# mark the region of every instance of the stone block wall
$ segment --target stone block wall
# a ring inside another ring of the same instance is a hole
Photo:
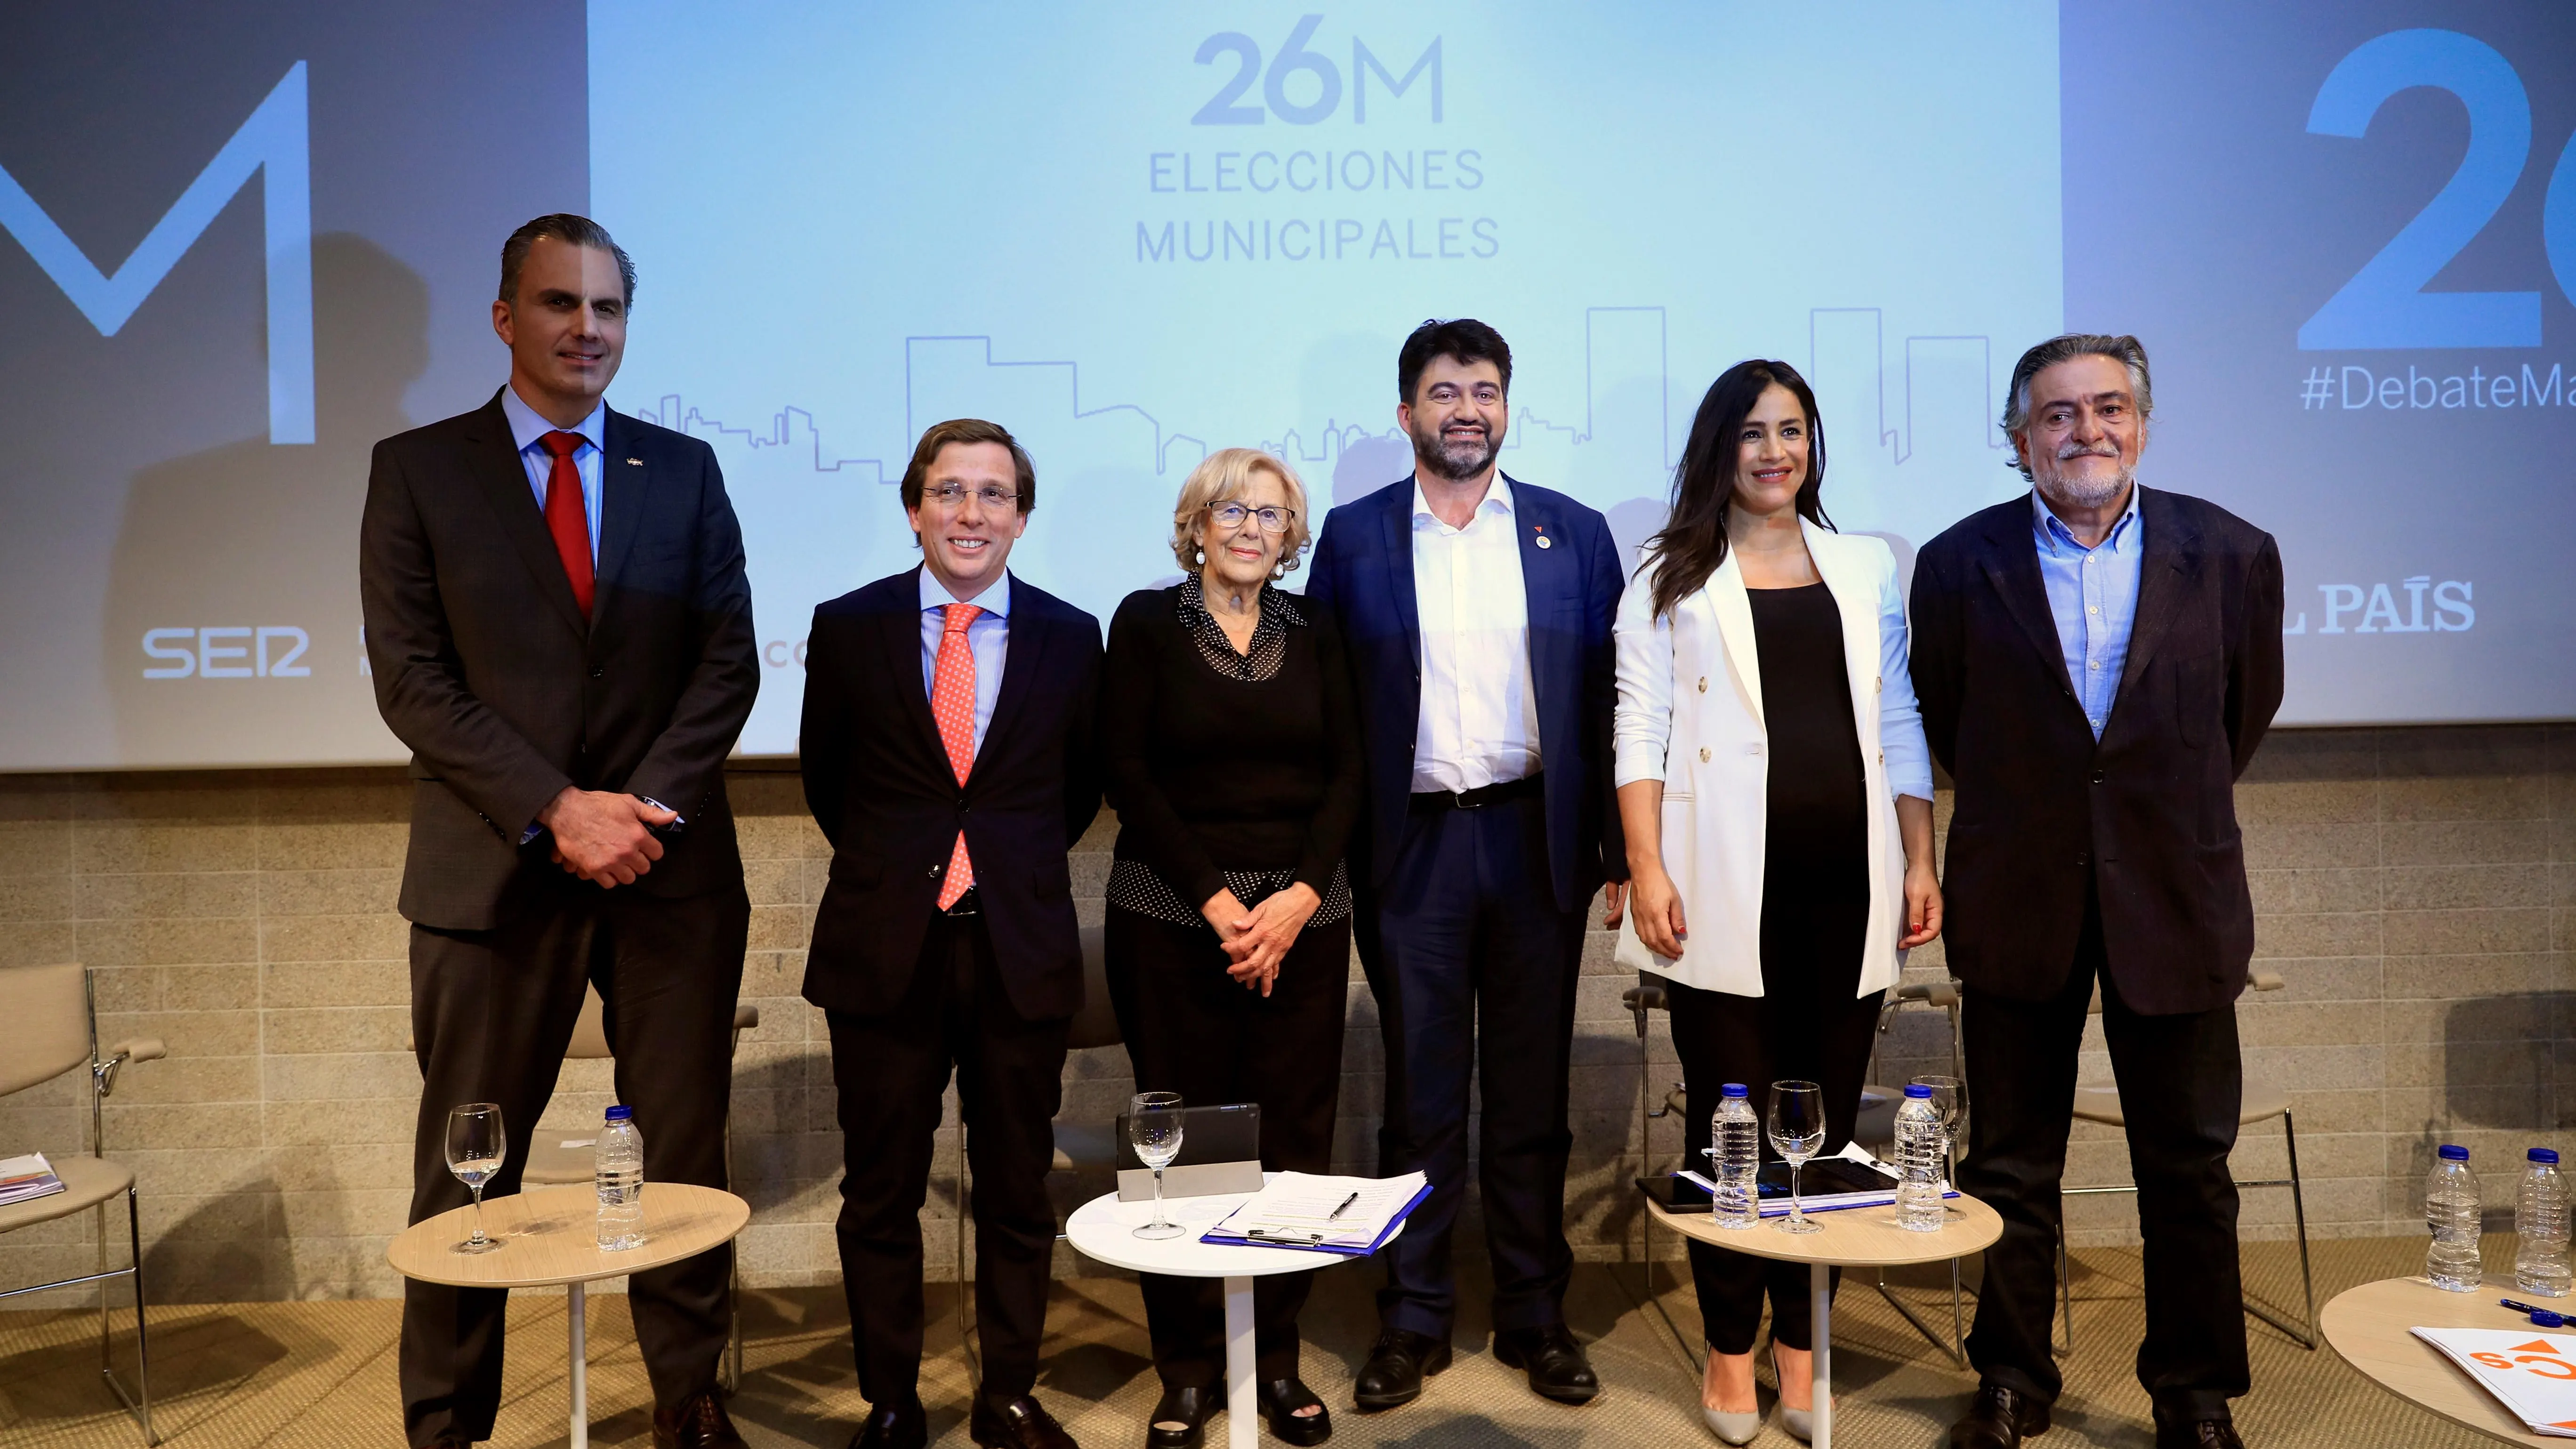
[[[0,776],[0,966],[78,960],[95,970],[104,1037],[163,1036],[171,1057],[127,1072],[106,1112],[109,1147],[138,1170],[155,1296],[167,1301],[386,1295],[398,1290],[382,1248],[403,1220],[419,1076],[408,1052],[406,926],[394,912],[408,790],[394,770]],[[2524,1145],[2558,1144],[2576,1109],[2568,1003],[2576,935],[2576,726],[2279,732],[2266,744],[2240,792],[2258,913],[2258,955],[2286,984],[2239,1005],[2248,1072],[2290,1088],[2311,1233],[2360,1237],[2420,1231],[2415,1189],[2436,1142],[2467,1142],[2501,1204]],[[736,1057],[733,1148],[738,1184],[757,1211],[741,1243],[746,1281],[781,1285],[832,1281],[839,1143],[823,1019],[796,994],[827,855],[790,771],[745,767],[732,778],[755,911],[743,993],[763,1014]],[[1582,1256],[1617,1260],[1639,1246],[1629,1177],[1674,1160],[1679,1120],[1639,1121],[1679,1076],[1662,1019],[1649,1022],[1646,1069],[1604,932],[1587,948],[1571,1089],[1575,1153],[1568,1214]],[[1371,1167],[1382,1069],[1372,1000],[1355,970],[1337,1156],[1347,1171]],[[0,1100],[0,1152],[81,1150],[87,1139],[77,1076]],[[86,1217],[0,1237],[0,1286],[89,1271],[98,1251]],[[1105,1120],[1129,1091],[1122,1051],[1079,1052],[1066,1071],[1065,1116]],[[1886,1035],[1881,1081],[1946,1067],[1947,1023],[1941,1013],[1907,1010]],[[539,1132],[586,1133],[613,1092],[608,1063],[572,1063]],[[956,1260],[954,1110],[923,1215],[934,1274]],[[2124,1181],[2126,1153],[2115,1132],[2078,1125],[2068,1183]],[[1074,878],[1085,920],[1098,919],[1114,823],[1103,820],[1077,850]],[[2070,1215],[2079,1241],[2117,1241],[2135,1233],[2127,1198],[2092,1198]],[[2240,1177],[2283,1175],[2280,1126],[2249,1126],[2236,1160]],[[2288,1193],[2248,1191],[2247,1236],[2287,1234]],[[2086,1041],[2085,1080],[2110,1079],[2097,1025]],[[1913,956],[1909,980],[1944,974],[1937,945]],[[1056,1187],[1066,1207],[1103,1185],[1065,1178]]]

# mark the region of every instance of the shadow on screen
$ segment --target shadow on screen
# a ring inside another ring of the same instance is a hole
[[[1346,444],[1335,463],[1331,485],[1331,507],[1350,503],[1411,474],[1414,465],[1410,441],[1400,434],[1354,440]]]
[[[419,274],[368,239],[345,233],[316,237],[313,260],[317,443],[272,447],[263,427],[243,441],[163,463],[138,474],[129,489],[107,581],[101,667],[115,715],[117,757],[130,766],[257,758],[272,754],[278,726],[292,720],[301,755],[310,741],[350,742],[345,753],[357,755],[382,737],[361,659],[357,578],[358,529],[373,444],[413,425],[403,407],[404,390],[428,368],[429,289]]]

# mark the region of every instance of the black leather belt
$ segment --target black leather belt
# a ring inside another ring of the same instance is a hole
[[[1462,792],[1441,791],[1415,792],[1410,796],[1410,809],[1419,812],[1434,812],[1453,809],[1476,809],[1520,799],[1540,797],[1543,789],[1541,771],[1514,781],[1496,783]]]
[[[979,887],[970,886],[943,914],[952,917],[968,917],[980,915]]]

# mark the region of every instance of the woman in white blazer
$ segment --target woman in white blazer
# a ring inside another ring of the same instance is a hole
[[[1665,977],[1687,1094],[1686,1149],[1705,1149],[1721,1083],[1745,1083],[1759,1114],[1773,1080],[1810,1079],[1824,1086],[1831,1153],[1850,1138],[1881,995],[1896,979],[1902,953],[1938,936],[1941,907],[1932,854],[1930,759],[1908,673],[1906,616],[1892,552],[1881,539],[1836,534],[1818,502],[1825,460],[1812,390],[1788,363],[1755,360],[1728,369],[1703,398],[1677,474],[1671,516],[1624,595],[1618,616],[1615,775],[1634,894],[1621,959]],[[1730,1443],[1746,1443],[1760,1428],[1752,1354],[1767,1288],[1784,1428],[1803,1440],[1809,1431],[1811,1312],[1804,1268],[1693,1242],[1689,1248],[1709,1344],[1702,1405],[1712,1429]]]

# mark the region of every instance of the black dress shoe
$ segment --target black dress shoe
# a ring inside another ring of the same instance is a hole
[[[656,1409],[652,1423],[652,1438],[655,1449],[748,1449],[729,1419],[720,1395],[711,1389],[688,1398],[677,1405]]]
[[[2204,1418],[2192,1419],[2170,1418],[2161,1410],[2156,1410],[2154,1418],[2157,1449],[2243,1449],[2243,1443],[2229,1418]]]
[[[1024,1395],[999,1405],[978,1397],[969,1416],[969,1429],[971,1441],[988,1449],[1078,1449],[1076,1442],[1033,1397]]]
[[[850,1442],[849,1449],[925,1449],[928,1439],[926,1417],[922,1404],[915,1400],[906,1404],[871,1407],[870,1413]]]
[[[1355,1405],[1363,1411],[1378,1411],[1408,1404],[1421,1395],[1424,1379],[1445,1370],[1452,1361],[1451,1346],[1444,1340],[1404,1329],[1383,1331],[1354,1384]]]
[[[1213,1386],[1166,1386],[1149,1420],[1147,1441],[1148,1449],[1201,1449],[1205,1422],[1221,1401]]]
[[[1292,1377],[1263,1381],[1257,1385],[1257,1397],[1261,1411],[1273,1436],[1288,1444],[1299,1446],[1321,1445],[1332,1435],[1328,1409],[1300,1378]],[[1311,1405],[1316,1412],[1301,1416],[1297,1411]]]
[[[1968,1413],[1950,1427],[1947,1449],[2017,1449],[2023,1440],[2044,1434],[2050,1426],[2049,1406],[2006,1386],[1987,1382],[1979,1386]]]
[[[1503,1364],[1525,1370],[1532,1391],[1554,1401],[1570,1404],[1585,1404],[1598,1395],[1600,1383],[1579,1343],[1562,1323],[1539,1328],[1497,1332],[1493,1343],[1494,1357]]]

